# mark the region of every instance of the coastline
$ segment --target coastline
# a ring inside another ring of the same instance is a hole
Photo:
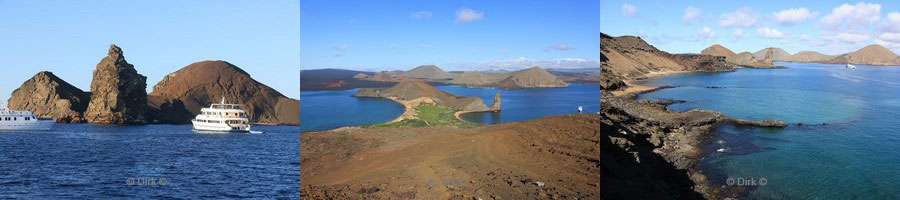
[[[387,98],[404,106],[404,111],[401,115],[394,119],[390,121],[382,124],[394,123],[392,122],[398,122],[407,119],[415,119],[416,112],[414,107],[422,103],[434,103],[433,99],[429,97],[421,97],[411,100],[399,100],[395,97],[389,97]]]
[[[623,89],[617,90],[612,91],[612,94],[616,96],[625,96],[633,94],[640,94],[649,91],[661,89],[661,87],[648,86],[632,83],[635,81],[641,79],[629,79],[623,81],[627,87]],[[651,72],[647,73],[643,79],[647,79],[668,76],[681,74],[696,73],[692,71],[666,71],[664,72]]]

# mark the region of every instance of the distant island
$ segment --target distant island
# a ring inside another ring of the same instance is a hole
[[[607,87],[617,87],[609,83],[610,79],[599,69],[558,69],[548,70],[536,66],[516,71],[458,71],[448,72],[434,65],[424,65],[405,71],[391,71],[373,72],[339,69],[325,69],[305,70],[301,71],[301,91],[326,90],[342,90],[356,88],[389,87],[403,81],[415,79],[424,81],[432,85],[455,85],[467,87],[483,87],[507,89],[567,87],[572,83],[597,84]]]
[[[61,123],[127,124],[162,123],[190,123],[190,119],[199,113],[201,108],[222,97],[242,104],[246,107],[252,123],[263,124],[299,124],[299,101],[288,98],[273,89],[254,80],[245,71],[225,61],[205,61],[194,63],[168,75],[155,85],[151,94],[146,93],[146,77],[138,73],[133,65],[129,64],[125,59],[122,49],[113,44],[109,48],[107,56],[102,59],[94,71],[89,93],[73,86],[50,72],[42,71],[23,83],[18,89],[14,90],[8,102],[11,109],[30,110],[38,117],[49,118]]]
[[[758,51],[754,53],[744,52],[740,54],[735,54],[730,50],[718,44],[715,44],[701,51],[701,54],[726,57],[726,60],[738,65],[751,67],[760,66],[769,66],[768,61],[787,62],[817,63],[828,64],[853,64],[876,65],[900,65],[900,57],[890,50],[878,44],[872,44],[855,51],[839,55],[828,55],[813,51],[802,51],[792,55],[783,49],[774,47],[766,48]],[[767,56],[770,51],[772,55],[770,60]]]

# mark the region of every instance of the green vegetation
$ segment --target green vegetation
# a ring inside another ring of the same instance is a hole
[[[379,124],[371,126],[373,128],[385,128],[408,127],[417,127],[440,126],[455,126],[461,128],[472,128],[477,126],[477,124],[457,119],[454,114],[457,110],[455,109],[435,104],[422,104],[414,108],[416,111],[416,119],[406,119],[401,121],[385,124]]]

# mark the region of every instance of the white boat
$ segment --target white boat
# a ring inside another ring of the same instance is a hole
[[[24,110],[10,110],[3,106],[0,109],[0,130],[50,130],[55,122],[54,120],[50,119],[41,119],[34,116],[32,112]]]
[[[846,63],[846,68],[851,69],[855,69],[856,67],[857,66],[848,63],[847,65]]]
[[[206,108],[202,108],[200,114],[195,117],[192,121],[194,131],[195,130],[201,131],[222,132],[242,132],[259,133],[250,130],[251,126],[246,113],[239,104],[229,104],[225,102],[224,96],[219,104],[213,104]]]

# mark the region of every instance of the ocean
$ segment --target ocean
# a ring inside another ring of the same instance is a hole
[[[730,117],[754,120],[773,119],[792,124],[785,129],[739,127],[727,125],[719,128],[703,149],[710,154],[701,161],[700,168],[716,187],[728,185],[743,186],[748,190],[738,197],[746,199],[900,199],[900,129],[900,67],[890,67],[858,65],[856,70],[845,69],[843,65],[792,63],[775,63],[788,69],[741,69],[735,72],[686,74],[649,79],[640,83],[655,86],[669,85],[678,86],[641,95],[638,99],[667,99],[684,100],[688,102],[667,106],[673,110],[707,109],[720,112]]]
[[[299,199],[299,129],[293,126],[254,126],[254,130],[266,131],[266,134],[210,134],[193,132],[191,125],[113,125],[57,124],[49,131],[0,131],[0,198],[33,199],[98,199],[121,198],[137,199],[182,198],[196,199],[205,198],[238,198]]]

